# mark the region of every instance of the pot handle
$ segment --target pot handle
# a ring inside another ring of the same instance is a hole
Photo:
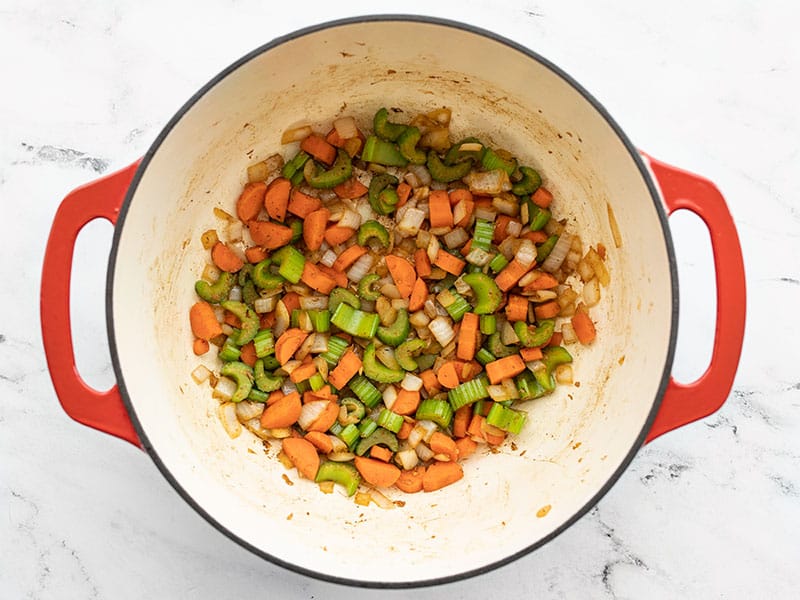
[[[44,255],[40,301],[40,310],[43,344],[52,381],[62,407],[71,418],[88,426],[121,438],[141,447],[141,443],[135,431],[116,384],[106,391],[97,391],[87,385],[78,372],[75,362],[70,316],[70,281],[75,242],[79,232],[89,222],[98,218],[104,218],[115,224],[127,190],[139,163],[137,162],[128,167],[73,190],[64,199],[56,212]]]
[[[646,439],[646,443],[667,432],[712,414],[722,406],[731,390],[740,357],[744,336],[746,305],[745,275],[742,252],[734,222],[721,193],[713,183],[699,176],[676,168],[644,155],[658,182],[669,214],[679,209],[687,209],[701,218],[709,230],[714,263],[717,298],[715,335],[711,360],[707,369],[696,381],[687,384],[679,383],[671,377],[660,408]]]

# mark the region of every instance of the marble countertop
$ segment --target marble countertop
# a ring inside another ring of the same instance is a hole
[[[684,2],[640,3],[470,0],[429,2],[407,0],[402,11],[456,18],[497,32],[530,47],[564,68],[604,104],[637,145],[660,159],[706,176],[721,188],[737,223],[746,261],[748,288],[748,325],[740,368],[730,397],[720,412],[644,446],[624,476],[591,512],[552,542],[506,567],[468,581],[411,592],[390,592],[389,597],[452,598],[488,597],[501,590],[506,598],[712,598],[791,597],[800,585],[800,375],[797,367],[800,333],[800,187],[797,173],[800,132],[800,43],[795,31],[799,10],[789,2]],[[396,5],[380,1],[277,6],[252,0],[203,2],[30,2],[7,0],[0,5],[0,43],[4,91],[0,99],[0,204],[3,220],[0,303],[0,553],[0,598],[204,598],[209,597],[358,598],[376,595],[302,577],[261,560],[218,533],[177,496],[146,455],[130,445],[76,424],[61,411],[45,367],[38,316],[40,272],[44,245],[57,205],[69,190],[140,157],[172,114],[195,90],[236,58],[274,37],[306,25],[348,15],[398,11]],[[695,378],[707,363],[713,335],[713,281],[708,239],[698,220],[677,215],[671,219],[679,265],[682,315],[674,375],[683,381]],[[104,276],[112,228],[93,222],[79,239],[73,285],[73,316],[80,371],[101,390],[113,383],[103,319]]]

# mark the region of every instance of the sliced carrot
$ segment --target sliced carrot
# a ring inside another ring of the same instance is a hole
[[[319,263],[315,266],[321,271],[333,279],[338,287],[348,287],[349,281],[345,273],[336,270],[321,263]]]
[[[330,144],[338,148],[344,148],[346,140],[339,135],[337,131],[334,126],[326,136],[325,140]]]
[[[525,363],[517,353],[488,363],[485,366],[487,375],[491,384],[497,384],[505,379],[513,377],[523,372],[526,367]]]
[[[522,239],[527,239],[531,241],[536,244],[540,244],[546,241],[548,237],[546,232],[540,230],[538,231],[528,231],[518,236]]]
[[[354,228],[344,227],[337,225],[335,225],[328,228],[325,233],[324,238],[327,243],[332,246],[335,246],[343,243],[352,237],[357,232]]]
[[[397,206],[398,208],[404,205],[408,200],[411,194],[412,188],[407,182],[403,181],[397,187],[397,192],[399,201]]]
[[[196,338],[193,343],[193,351],[195,355],[202,355],[208,352],[210,346],[208,341],[200,338]]]
[[[303,403],[306,404],[310,402],[324,400],[333,400],[337,397],[332,393],[330,385],[325,384],[321,389],[316,391],[312,390],[308,390],[303,393]]]
[[[456,276],[460,275],[466,265],[466,262],[440,248],[434,263],[445,271]]]
[[[426,284],[423,279],[417,278],[414,284],[409,300],[408,310],[413,312],[421,310],[424,306],[425,303],[428,298],[428,289]]]
[[[480,439],[481,441],[485,441],[485,436],[482,430],[482,422],[485,420],[484,417],[478,414],[473,414],[468,428],[467,433],[470,437]]]
[[[376,445],[371,447],[370,452],[370,457],[380,460],[387,463],[390,461],[393,455],[392,451],[384,447],[378,446]]]
[[[408,439],[413,428],[413,424],[407,421],[404,421],[403,424],[397,434],[397,438],[401,440]]]
[[[246,364],[251,367],[254,367],[257,359],[254,343],[252,341],[241,347],[240,356],[240,361]]]
[[[468,437],[463,437],[456,440],[455,443],[458,450],[459,459],[463,460],[473,454],[477,449],[477,443],[472,439]]]
[[[433,462],[426,470],[423,476],[423,491],[428,492],[435,491],[453,483],[463,478],[463,469],[459,463],[455,462]]]
[[[520,354],[522,358],[525,362],[529,362],[542,359],[543,355],[541,348],[537,347],[533,348],[520,348]]]
[[[420,403],[420,391],[410,391],[401,388],[398,392],[396,400],[392,407],[392,412],[401,415],[411,415],[415,413]]]
[[[237,329],[241,327],[241,320],[235,315],[228,311],[224,311],[224,322],[232,327]]]
[[[454,210],[454,220],[456,214],[463,214],[458,221],[454,223],[455,226],[460,227],[467,227],[474,211],[474,201],[465,199],[460,201]]]
[[[283,222],[285,218],[291,189],[291,183],[287,178],[279,177],[271,181],[265,192],[264,206],[270,218],[278,221]]]
[[[423,386],[427,393],[431,395],[440,389],[441,387],[436,374],[431,368],[427,370],[422,372],[418,375],[423,381]]]
[[[446,227],[453,227],[453,215],[448,194],[443,190],[432,190],[429,195],[429,219],[431,228]]]
[[[346,199],[355,199],[360,198],[368,193],[368,188],[361,183],[355,176],[354,176],[346,181],[334,187],[333,190],[339,198]]]
[[[268,429],[282,428],[289,427],[295,423],[299,417],[302,407],[300,396],[298,392],[293,392],[284,396],[273,404],[266,407],[261,417],[261,426]]]
[[[535,305],[534,312],[538,320],[539,319],[548,319],[556,317],[560,311],[560,305],[554,300]]]
[[[578,339],[583,344],[590,344],[596,337],[596,329],[594,324],[584,307],[580,305],[571,319],[571,323]]]
[[[425,249],[416,249],[414,256],[414,261],[416,270],[419,277],[424,278],[430,276],[432,271],[430,260]]]
[[[525,267],[514,258],[509,263],[495,278],[495,282],[502,291],[507,291],[515,285],[520,279],[524,275],[534,266]]]
[[[459,333],[457,348],[457,358],[467,361],[471,361],[475,355],[477,344],[479,321],[479,317],[474,313],[468,312],[463,316]]]
[[[275,323],[276,317],[275,311],[271,311],[273,312],[267,313],[262,315],[260,319],[260,329],[272,329]]]
[[[437,431],[433,433],[430,439],[430,449],[436,454],[443,454],[449,456],[452,461],[458,460],[458,451],[454,440],[450,437],[442,432]]]
[[[256,244],[270,250],[277,249],[290,243],[293,236],[293,232],[291,228],[267,221],[262,221],[254,220],[248,222],[248,226],[251,237]]]
[[[246,222],[255,219],[258,215],[263,205],[267,187],[266,182],[260,181],[258,182],[248,183],[244,188],[237,202],[237,215],[241,221]]]
[[[266,404],[268,407],[274,404],[286,395],[279,389],[274,391],[270,393],[267,399]]]
[[[331,400],[321,414],[311,424],[307,429],[307,431],[325,432],[337,421],[339,413],[339,404]]]
[[[245,249],[245,255],[248,262],[252,264],[256,264],[267,258],[267,254],[265,250],[259,246],[253,246]]]
[[[292,311],[300,308],[300,295],[296,292],[289,292],[283,295],[282,301],[291,316]]]
[[[223,333],[221,326],[212,307],[209,303],[200,300],[191,307],[189,313],[191,330],[195,337],[204,340],[209,340]]]
[[[321,201],[317,198],[308,195],[295,188],[292,191],[287,209],[289,213],[296,215],[302,219],[306,219],[312,212],[319,210],[322,206]]]
[[[362,367],[362,362],[352,349],[348,349],[341,358],[338,364],[330,373],[328,379],[331,385],[340,390],[346,385],[349,381]]]
[[[385,258],[386,264],[393,280],[403,299],[408,299],[411,295],[417,278],[414,268],[407,260],[398,256],[389,254]]]
[[[508,296],[508,300],[505,309],[507,320],[511,322],[518,321],[526,321],[528,316],[528,299],[522,296],[512,294]]]
[[[558,280],[552,275],[543,271],[539,276],[523,288],[526,291],[533,291],[551,289],[557,287],[559,284]]]
[[[300,145],[300,148],[318,160],[328,165],[332,164],[336,158],[337,153],[335,147],[319,135],[313,133],[303,139]]]
[[[473,410],[471,405],[467,405],[460,408],[455,412],[453,420],[453,435],[457,438],[463,438],[467,433],[467,428],[472,417]]]
[[[402,491],[406,493],[415,493],[421,491],[423,487],[423,479],[426,468],[423,466],[418,466],[410,470],[403,470],[395,483],[395,486]]]
[[[309,335],[308,333],[298,328],[290,328],[285,331],[278,339],[275,344],[275,354],[277,359],[282,366],[287,363]]]
[[[292,371],[290,375],[290,380],[295,383],[307,380],[314,375],[317,371],[317,366],[312,362],[310,363],[302,364]]]
[[[460,250],[461,254],[465,256],[471,251],[473,239],[469,239],[461,248]]]
[[[460,382],[458,374],[461,369],[461,364],[457,361],[448,361],[444,363],[436,374],[439,384],[443,387],[450,389],[452,389],[458,386]]]
[[[460,201],[465,201],[473,202],[473,196],[471,192],[467,189],[463,189],[460,188],[449,191],[449,201],[452,206],[457,205]]]
[[[381,488],[390,487],[396,483],[401,473],[400,469],[394,465],[377,460],[359,456],[354,457],[355,466],[365,481],[373,486]]]
[[[329,437],[325,433],[317,431],[308,431],[303,438],[310,442],[320,453],[327,454],[333,451],[333,443]]]
[[[315,446],[308,440],[290,437],[282,440],[282,450],[302,476],[313,481],[316,477],[320,462],[319,455]]]
[[[497,244],[504,240],[507,236],[507,229],[508,225],[513,219],[507,215],[501,214],[497,216],[495,223],[495,227],[493,237],[493,241]]]
[[[546,345],[547,346],[552,346],[561,345],[563,340],[563,336],[562,332],[554,332],[550,339]]]
[[[302,235],[308,249],[313,251],[320,248],[324,239],[326,226],[331,214],[328,209],[323,207],[308,214],[303,224],[303,230]]]
[[[306,261],[304,265],[301,281],[313,289],[323,294],[329,294],[336,286],[336,281],[331,277],[322,271],[313,263]]]
[[[539,187],[534,193],[531,197],[531,200],[538,206],[542,208],[547,208],[553,200],[553,196],[550,191],[543,187]]]
[[[367,249],[358,245],[353,245],[348,248],[339,255],[333,264],[332,268],[341,272],[345,271],[348,268],[367,252]]]
[[[211,253],[211,257],[214,264],[223,271],[233,273],[237,272],[243,267],[244,263],[241,258],[237,255],[225,244],[218,242],[212,248]]]

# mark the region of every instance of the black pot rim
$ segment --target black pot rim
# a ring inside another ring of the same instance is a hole
[[[237,60],[210,80],[179,109],[163,129],[144,156],[133,178],[120,211],[113,237],[106,283],[106,316],[111,358],[121,396],[142,445],[164,477],[182,498],[209,523],[227,537],[258,556],[294,572],[327,582],[363,588],[402,589],[439,585],[462,580],[489,572],[523,557],[556,537],[576,522],[601,500],[627,468],[644,442],[658,411],[670,377],[676,344],[679,294],[675,254],[666,214],[657,188],[638,151],[604,107],[574,79],[554,64],[528,48],[497,34],[475,26],[451,20],[418,15],[388,14],[359,16],[330,21],[298,30],[268,42]],[[282,44],[325,29],[360,23],[402,21],[430,24],[459,29],[506,45],[545,66],[573,87],[606,121],[624,145],[646,184],[660,221],[669,260],[672,300],[672,310],[668,351],[657,393],[647,419],[625,459],[596,494],[577,512],[549,535],[506,557],[478,568],[443,577],[409,581],[366,581],[335,576],[305,568],[283,560],[256,547],[236,535],[220,523],[199,504],[180,484],[155,450],[139,420],[128,392],[118,354],[113,316],[113,289],[119,240],[130,204],[145,170],[165,139],[185,113],[218,83],[232,72],[257,56]]]

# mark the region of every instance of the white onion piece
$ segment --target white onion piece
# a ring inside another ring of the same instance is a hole
[[[555,377],[556,381],[560,384],[573,384],[573,370],[572,365],[568,364],[563,364],[556,367],[555,372]]]
[[[328,267],[332,267],[337,257],[336,253],[329,249],[323,253],[323,254],[320,260],[320,263]]]
[[[239,285],[234,285],[230,290],[228,295],[228,299],[232,301],[238,302],[242,302],[242,289]]]
[[[282,300],[279,300],[275,308],[275,322],[273,326],[273,332],[275,339],[279,338],[288,328],[290,324],[290,315],[288,310]]]
[[[503,195],[492,198],[492,206],[497,209],[498,212],[512,217],[516,217],[519,211],[519,206],[518,201],[514,200]]]
[[[423,309],[425,314],[431,319],[433,319],[439,315],[438,311],[436,307],[436,303],[430,298],[425,302]]]
[[[219,378],[212,394],[213,397],[223,401],[228,401],[236,391],[237,387],[236,383],[232,380],[226,377],[219,377]]]
[[[395,454],[395,461],[405,470],[411,470],[419,464],[419,458],[416,452],[413,448],[400,451]]]
[[[234,331],[233,327],[226,323],[221,323],[221,329],[224,335],[228,336],[232,335]]]
[[[245,422],[249,420],[261,416],[265,407],[264,403],[245,400],[240,402],[236,403],[235,408],[236,416],[241,422]]]
[[[438,316],[429,323],[428,327],[434,337],[440,345],[445,346],[449,344],[455,337],[455,333],[451,324],[448,318],[443,316]]]
[[[316,333],[311,333],[304,341],[295,353],[295,356],[297,359],[302,361],[310,353],[316,339]]]
[[[372,255],[368,253],[360,257],[347,272],[347,277],[355,283],[359,283],[372,267],[374,261]]]
[[[491,260],[493,255],[487,252],[480,248],[474,247],[470,249],[470,251],[464,259],[471,264],[482,267],[488,264]]]
[[[367,312],[375,312],[375,305],[376,305],[375,301],[370,301],[361,299],[361,310]]]
[[[275,428],[273,429],[267,429],[269,436],[278,439],[282,439],[287,438],[292,436],[293,432],[292,428]]]
[[[338,452],[332,452],[327,455],[328,459],[335,462],[346,462],[351,461],[355,458],[354,454],[348,451],[342,451]]]
[[[552,250],[541,266],[541,269],[551,273],[557,270],[561,265],[569,252],[572,239],[572,235],[566,232],[562,232]]]
[[[311,135],[312,131],[311,127],[308,125],[303,125],[301,126],[295,127],[284,131],[281,137],[281,144],[285,144],[300,141]]]
[[[354,229],[358,229],[362,222],[362,217],[358,212],[347,209],[344,213],[338,224],[339,226],[346,227]]]
[[[571,323],[567,321],[562,324],[561,330],[562,336],[562,340],[564,344],[574,344],[577,340],[577,336]]]
[[[429,231],[425,230],[420,230],[416,237],[416,247],[420,249],[426,249],[430,241],[431,235]]]
[[[226,402],[219,405],[218,412],[219,418],[226,432],[232,439],[236,438],[241,434],[242,428],[241,424],[237,418],[236,413],[236,407],[234,403],[230,402]]]
[[[434,455],[433,451],[424,443],[420,442],[415,446],[415,451],[419,458],[424,462],[432,459]]]
[[[255,435],[260,438],[264,440],[268,439],[270,437],[269,430],[265,428],[261,425],[260,418],[253,418],[242,424]]]
[[[444,235],[443,239],[447,247],[451,249],[463,246],[469,239],[469,236],[465,230],[459,227]]]
[[[333,121],[333,125],[339,137],[345,140],[357,137],[358,135],[358,130],[354,117],[346,116],[348,117],[341,117]]]
[[[318,354],[322,353],[327,352],[328,346],[329,334],[317,333],[314,335],[314,339],[308,351],[313,354]]]
[[[377,215],[372,208],[368,201],[365,199],[357,203],[356,210],[360,215],[363,222],[370,220],[376,219]]]
[[[380,288],[380,293],[387,298],[394,300],[395,299],[401,299],[402,296],[396,285],[393,283],[389,283],[384,285]]]
[[[409,184],[412,188],[416,188],[422,185],[418,177],[412,172],[407,172],[404,177],[405,182]]]
[[[421,443],[426,432],[423,428],[417,427],[415,426],[410,433],[407,441],[411,448],[415,448]]]
[[[379,508],[384,509],[394,509],[395,507],[394,503],[382,493],[376,489],[372,489],[370,492],[371,499]]]
[[[229,223],[227,230],[228,237],[229,241],[236,242],[242,239],[243,230],[243,226],[241,221],[237,220]]]
[[[397,391],[394,385],[389,384],[384,390],[382,395],[383,401],[387,409],[391,410],[391,409],[397,398]]]
[[[426,216],[422,210],[412,207],[406,208],[404,205],[405,210],[399,220],[397,226],[397,230],[407,236],[413,236],[418,234]]]
[[[476,207],[474,212],[476,219],[481,219],[489,221],[494,222],[497,216],[497,212],[491,208],[483,207]]]
[[[337,436],[332,434],[328,434],[329,439],[330,439],[332,444],[332,448],[331,452],[347,452],[348,449],[346,443]]]
[[[503,256],[509,261],[514,258],[515,250],[515,238],[507,237],[499,244],[498,249]]]
[[[296,384],[287,378],[284,381],[281,387],[281,391],[286,395],[290,394],[297,391]]]
[[[432,178],[427,168],[423,165],[410,165],[407,170],[414,175],[419,181],[419,185],[424,186],[429,186],[432,182]],[[419,187],[417,186],[411,186],[414,187]]]
[[[598,279],[599,283],[605,287],[610,283],[610,275],[603,260],[595,250],[596,249],[590,247],[584,258],[591,266]]]
[[[213,283],[217,281],[221,275],[221,270],[215,266],[211,264],[206,264],[201,275],[201,279],[208,281],[209,283]]]
[[[472,293],[472,289],[463,279],[463,275],[457,278],[454,283],[454,286],[457,292],[463,295],[467,295]]]
[[[304,310],[323,310],[327,309],[329,300],[327,296],[306,296],[299,298],[300,307]]]
[[[196,384],[200,384],[208,380],[211,374],[211,372],[208,368],[203,365],[198,365],[191,373],[192,378]]]
[[[412,373],[407,372],[404,377],[401,383],[401,388],[407,391],[419,391],[423,386],[423,380]]]
[[[583,293],[582,291],[584,304],[588,307],[593,307],[600,301],[601,293],[600,284],[597,277],[594,277],[584,284]]]
[[[409,317],[410,324],[415,328],[427,327],[430,322],[430,318],[422,311],[413,312]]]
[[[510,191],[512,186],[508,174],[504,171],[499,169],[486,172],[470,172],[464,179],[473,194],[486,195],[496,195],[506,191]]]
[[[297,423],[302,429],[307,430],[312,424],[324,411],[329,404],[329,400],[322,400],[318,401],[313,401],[303,404]]]
[[[467,200],[462,200],[456,204],[453,208],[453,222],[458,225],[467,215],[469,210],[467,204]]]
[[[289,375],[300,366],[301,366],[302,362],[301,360],[294,359],[286,361],[286,363],[277,369],[277,375]]]
[[[427,253],[431,263],[435,262],[438,255],[439,250],[441,249],[441,245],[437,237],[433,235],[431,235],[427,248]]]
[[[261,314],[272,312],[275,308],[277,306],[278,298],[276,295],[271,297],[265,298],[260,297],[255,299],[253,304],[255,312]]]
[[[312,361],[317,368],[319,373],[325,381],[327,381],[329,372],[329,366],[327,362],[324,358],[320,356],[316,356]]]
[[[391,304],[394,309],[398,311],[403,309],[408,310],[409,300],[407,299],[400,298],[398,299],[392,299]],[[362,310],[368,310],[364,306],[364,304],[362,301]]]
[[[523,267],[528,268],[535,262],[537,255],[537,251],[535,245],[529,239],[524,239],[521,244],[516,253],[515,258]]]
[[[423,429],[425,433],[424,432],[423,440],[425,443],[429,442],[433,434],[437,431],[438,427],[437,424],[432,421],[428,420],[421,420],[417,422],[417,426]]]
[[[378,347],[375,354],[379,361],[381,362],[389,368],[395,370],[399,370],[400,368],[399,364],[398,364],[394,353],[394,349],[389,345]]]
[[[520,341],[514,330],[513,326],[507,321],[503,323],[501,331],[501,340],[504,345],[509,345],[518,344]]]

